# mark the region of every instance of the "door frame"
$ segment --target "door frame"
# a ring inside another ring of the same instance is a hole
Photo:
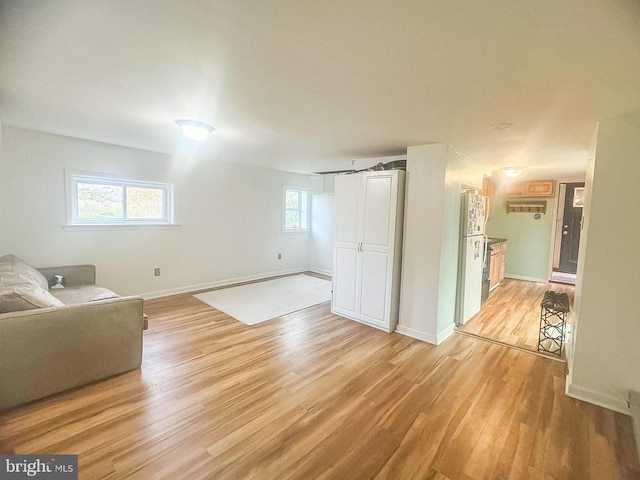
[[[573,180],[568,180],[558,181],[558,185],[556,197],[553,200],[553,217],[552,222],[554,226],[552,230],[548,270],[547,280],[551,282],[555,262],[556,248],[558,252],[558,259],[561,244],[562,234],[562,222],[558,222],[560,218],[559,214],[560,208],[564,206],[566,188],[566,184],[573,183],[586,183],[585,179],[577,179]]]

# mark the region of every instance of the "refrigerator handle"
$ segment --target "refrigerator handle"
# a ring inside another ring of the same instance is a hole
[[[483,236],[484,242],[483,264],[483,269],[486,268],[487,264],[488,250],[488,235],[484,234]]]
[[[490,200],[489,196],[485,196],[485,213],[483,229],[484,246],[483,265],[483,269],[487,267],[488,247],[488,243],[487,226],[489,213],[489,209],[490,205],[489,204]]]

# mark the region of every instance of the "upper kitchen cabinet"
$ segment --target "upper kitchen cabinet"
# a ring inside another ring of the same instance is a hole
[[[489,177],[485,176],[483,178],[482,188],[479,192],[480,195],[487,197],[488,201],[487,209],[487,217],[490,217],[493,205],[493,201],[495,196],[495,185]]]
[[[525,182],[525,187],[524,196],[536,196],[553,197],[555,192],[555,180],[537,180],[535,181],[531,181]]]
[[[553,197],[555,193],[556,180],[534,180],[534,181],[518,182],[510,183],[505,190],[504,195],[508,197]]]

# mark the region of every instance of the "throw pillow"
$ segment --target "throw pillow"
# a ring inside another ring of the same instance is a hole
[[[31,283],[40,288],[46,290],[48,289],[48,281],[41,273],[14,255],[9,254],[0,257],[0,282],[4,285],[10,283],[4,277],[11,277],[11,274],[16,274],[21,276]]]
[[[5,286],[0,287],[0,313],[5,313],[15,311],[49,307],[64,306],[62,302],[50,294],[47,290],[28,284],[21,284],[23,285]]]

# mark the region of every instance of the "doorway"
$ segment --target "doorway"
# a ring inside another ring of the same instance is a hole
[[[525,350],[540,353],[538,349],[540,325],[540,302],[547,290],[568,294],[571,306],[573,302],[575,286],[564,283],[540,283],[510,278],[506,278],[491,293],[488,299],[482,306],[479,313],[463,325],[457,327],[457,331],[464,334],[468,334]],[[565,352],[563,347],[561,356],[549,354],[551,358],[565,358]]]
[[[529,268],[537,275],[525,276],[509,275],[497,284],[481,307],[480,312],[463,325],[458,325],[456,332],[482,338],[508,346],[562,360],[566,354],[564,347],[558,356],[539,350],[541,313],[540,302],[548,290],[568,295],[570,306],[573,302],[577,256],[582,212],[583,183],[570,184],[568,194],[566,182],[557,192],[546,218],[534,214],[510,215],[503,207],[493,211],[492,232],[495,236],[507,238],[505,256],[509,258],[511,241],[515,247],[513,271],[525,270],[535,262],[536,268]],[[559,272],[561,237],[572,238],[574,243],[563,249],[563,270],[570,273]],[[573,278],[548,282],[553,262],[557,274],[572,275]],[[566,335],[570,335],[571,314],[566,319]],[[559,240],[556,259],[549,255],[555,251],[555,240]],[[557,202],[562,204],[561,210],[556,210]],[[521,266],[524,260],[529,261],[529,265]],[[529,242],[526,234],[535,239]],[[561,229],[554,234],[556,225]],[[550,201],[542,198],[546,206]],[[553,223],[557,217],[559,224]]]
[[[557,212],[554,244],[553,265],[551,280],[575,285],[576,280],[577,264],[583,212],[585,182],[560,183],[558,208]]]

